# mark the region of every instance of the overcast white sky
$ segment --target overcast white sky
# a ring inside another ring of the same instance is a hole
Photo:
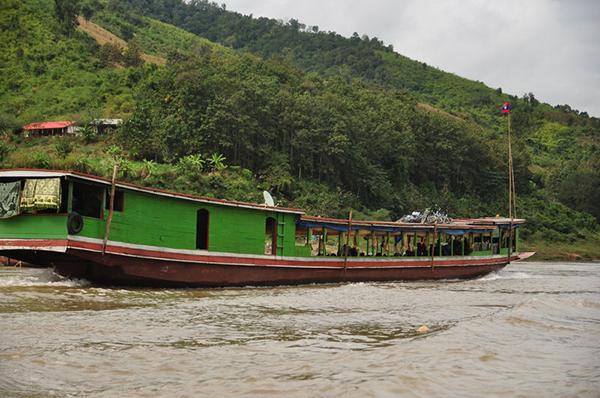
[[[321,30],[337,32],[348,37],[354,32],[371,37],[376,36],[386,44],[392,44],[397,52],[409,57],[474,80],[479,80],[494,88],[501,87],[505,92],[521,96],[524,92],[533,92],[538,99],[553,105],[566,104],[600,118],[600,0],[370,0],[217,0],[227,5],[228,10],[286,20],[294,18],[308,25],[318,25]]]

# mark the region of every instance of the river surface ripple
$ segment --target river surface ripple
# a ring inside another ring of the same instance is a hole
[[[131,289],[90,287],[85,281],[64,280],[45,269],[0,268],[0,397],[196,397],[200,396],[371,397],[421,397],[444,396],[471,397],[600,397],[600,264],[534,263],[514,263],[501,271],[476,280],[427,282],[363,283],[264,288],[216,289]],[[428,325],[429,333],[416,333],[420,325]]]

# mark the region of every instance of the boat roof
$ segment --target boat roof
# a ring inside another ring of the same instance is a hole
[[[446,231],[489,232],[499,226],[507,227],[509,225],[518,226],[525,223],[525,219],[510,218],[504,217],[460,218],[453,219],[451,224],[431,224],[405,223],[390,221],[376,221],[352,220],[306,215],[302,209],[282,207],[272,207],[261,204],[239,201],[227,200],[181,193],[155,188],[141,186],[117,180],[116,187],[124,189],[197,202],[283,213],[288,213],[300,215],[298,225],[311,228],[326,228],[337,231],[347,231],[349,223],[352,230],[364,229],[379,232],[413,232],[437,230]],[[20,169],[6,169],[0,170],[0,178],[37,178],[66,177],[83,180],[110,186],[111,179],[74,171],[22,168]]]
[[[525,223],[526,221],[525,219],[517,218],[512,218],[496,216],[496,217],[467,218],[459,218],[453,219],[453,222],[458,223],[464,222],[473,225],[508,225],[512,223],[514,225],[520,225]]]
[[[115,185],[119,188],[151,194],[193,201],[203,203],[215,204],[234,207],[260,210],[281,213],[289,213],[303,215],[304,211],[300,209],[281,207],[272,207],[260,204],[238,201],[227,200],[174,192],[160,189],[141,186],[121,181],[117,181]],[[0,178],[38,178],[65,177],[83,180],[110,186],[112,181],[109,179],[75,171],[34,169],[5,169],[0,171]]]
[[[479,219],[460,219],[449,224],[433,224],[405,223],[389,221],[375,221],[353,220],[331,218],[302,215],[298,224],[301,226],[312,228],[321,228],[323,227],[337,231],[359,230],[364,229],[379,232],[388,232],[392,233],[403,232],[423,232],[436,230],[441,231],[472,232],[476,233],[489,232],[496,228],[496,224],[473,223],[469,221]]]

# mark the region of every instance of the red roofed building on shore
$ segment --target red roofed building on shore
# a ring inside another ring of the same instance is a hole
[[[28,137],[36,135],[54,135],[75,134],[75,121],[53,121],[51,122],[36,122],[23,126],[23,130],[25,131],[25,136]]]

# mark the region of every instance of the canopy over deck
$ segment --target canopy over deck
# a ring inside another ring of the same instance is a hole
[[[325,228],[332,231],[341,232],[365,230],[368,231],[384,233],[401,233],[432,232],[435,230],[452,235],[463,235],[466,233],[488,233],[492,231],[496,228],[496,224],[476,224],[468,222],[470,219],[463,219],[459,222],[448,224],[424,224],[377,221],[349,220],[302,215],[296,225],[307,228],[319,229]]]

